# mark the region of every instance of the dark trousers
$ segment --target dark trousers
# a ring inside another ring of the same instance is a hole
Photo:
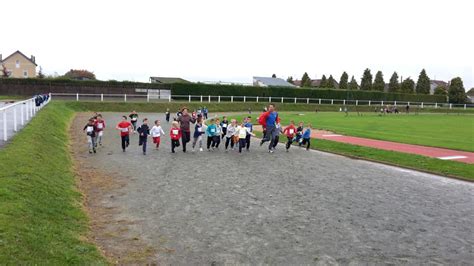
[[[207,149],[210,149],[211,145],[212,143],[213,145],[213,137],[212,136],[208,136],[207,139]]]
[[[234,149],[234,142],[232,141],[232,137],[226,137],[225,145],[225,149],[228,149],[229,143],[232,149],[233,147]]]
[[[303,138],[303,142],[302,140],[300,147],[301,145],[305,145],[306,144],[307,145],[306,149],[309,150],[310,146],[310,139],[308,138],[309,139]]]
[[[212,147],[218,148],[218,147],[220,143],[220,136],[218,135],[216,136],[214,136],[212,140]]]
[[[225,138],[227,132],[227,128],[224,128],[223,126],[222,131],[222,139],[224,139],[224,136]]]
[[[174,154],[175,150],[176,149],[174,148],[179,147],[180,143],[179,145],[179,140],[171,140],[171,150]]]
[[[169,122],[170,120],[170,114],[166,114],[166,121]]]
[[[121,140],[122,148],[124,151],[129,145],[129,135],[125,135],[127,136],[121,136]]]
[[[277,135],[278,137],[279,132],[278,132],[276,127],[274,126],[267,126],[266,129],[265,133],[265,137],[262,140],[262,144],[267,141],[269,141],[270,142],[268,147],[270,151],[274,146],[274,142]]]
[[[293,143],[293,137],[287,137],[288,140],[286,144],[286,149],[289,149],[290,148],[292,143]]]
[[[133,127],[134,131],[136,131],[137,127],[137,121],[131,121],[131,123]]]
[[[249,150],[250,144],[251,135],[249,134],[248,134],[245,139],[246,145],[246,149]]]
[[[139,138],[139,146],[142,146],[142,149],[144,153],[146,152],[147,142],[147,137],[141,136]]]
[[[245,148],[246,143],[246,139],[244,138],[239,138],[239,153],[241,153],[243,148],[244,146]]]
[[[273,144],[273,148],[275,148],[279,142],[279,136],[278,135],[274,137]]]
[[[183,152],[186,152],[186,145],[190,140],[190,132],[184,131],[182,133],[182,140]]]

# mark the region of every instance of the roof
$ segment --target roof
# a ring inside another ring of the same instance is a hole
[[[447,86],[448,84],[447,82],[439,80],[430,80],[431,85],[432,84],[436,84],[438,86]]]
[[[18,50],[17,51],[13,53],[1,61],[2,62],[3,62],[7,60],[11,57],[16,54],[20,54],[22,56],[30,62],[36,66],[37,66],[37,64],[25,55]]]
[[[280,78],[264,77],[254,77],[252,78],[256,81],[260,81],[261,82],[267,86],[271,86],[288,87],[294,87],[294,85]]]
[[[314,87],[319,87],[321,83],[322,79],[312,79],[311,82],[311,86]],[[301,80],[295,80],[294,83],[294,85],[299,86],[301,86]],[[339,88],[339,83],[335,80],[334,79],[334,84],[336,88]]]
[[[175,83],[192,83],[184,79],[176,77],[150,77],[150,81],[152,82],[168,84]]]
[[[469,96],[474,96],[474,88],[471,88],[466,94]]]

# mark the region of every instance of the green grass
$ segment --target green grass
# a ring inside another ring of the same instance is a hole
[[[334,153],[355,158],[364,159],[407,168],[451,177],[470,181],[474,181],[474,165],[453,161],[446,161],[428,157],[398,152],[381,150],[373,148],[353,145],[349,144],[317,139],[312,139],[311,144],[311,149]],[[256,132],[256,136],[262,137],[262,132]],[[285,138],[280,138],[280,142],[285,142]],[[292,147],[292,149],[299,149],[296,147]]]
[[[352,113],[346,117],[343,113],[325,112],[313,113],[306,113],[302,116],[297,113],[280,112],[280,116],[284,125],[289,124],[290,119],[296,122],[303,121],[307,124],[311,123],[314,128],[328,130],[341,134],[360,137],[405,143],[469,151],[474,151],[474,115],[469,115],[424,114],[413,115],[404,115],[406,114],[380,116],[373,113],[364,113],[362,117]]]
[[[0,100],[21,100],[26,99],[28,98],[24,96],[20,96],[14,95],[15,96],[4,95],[0,95]]]
[[[68,148],[68,129],[74,112],[63,104],[53,102],[42,110],[10,143],[0,150],[0,208],[0,264],[14,265],[21,264],[57,265],[76,264],[106,264],[107,262],[101,255],[93,244],[84,241],[85,237],[88,232],[88,219],[81,208],[82,198],[75,186],[75,178],[72,168],[72,163]]]

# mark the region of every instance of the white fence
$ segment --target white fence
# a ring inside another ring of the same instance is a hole
[[[32,98],[25,100],[13,103],[0,108],[1,120],[1,131],[2,135],[1,139],[6,142],[10,138],[34,117],[40,109],[50,102],[51,98],[51,94],[48,99],[39,106],[36,106],[35,99],[36,98]]]
[[[124,102],[171,102],[171,101],[208,103],[215,102],[237,102],[270,103],[268,102],[279,103],[310,104],[341,105],[366,106],[405,106],[407,105],[420,108],[460,108],[465,109],[470,108],[474,108],[474,104],[461,104],[441,103],[419,102],[395,101],[383,101],[361,100],[328,99],[316,98],[273,97],[245,96],[224,96],[202,95],[170,95],[156,99],[148,94],[91,94],[69,93],[53,93],[52,95],[57,99],[81,101],[88,101],[115,102],[119,101]]]

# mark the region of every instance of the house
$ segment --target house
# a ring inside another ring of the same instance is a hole
[[[0,53],[0,76],[3,76],[4,68],[6,68],[6,72],[8,73],[8,77],[17,78],[33,78],[37,76],[36,69],[37,65],[35,61],[35,56],[28,57],[19,51],[16,51],[4,59],[2,59],[2,55]]]
[[[447,90],[450,84],[444,81],[436,80],[430,80],[430,94],[433,95],[436,89],[437,88],[441,86],[445,88]]]
[[[149,77],[150,83],[171,84],[176,83],[191,83],[191,82],[181,78],[173,77]]]
[[[319,87],[320,85],[322,80],[320,79],[312,79],[311,82],[311,87]],[[302,83],[301,85],[301,80],[296,80],[292,83],[295,85],[299,87],[301,87]],[[339,88],[339,84],[335,79],[334,81],[334,86],[337,90]]]
[[[64,76],[70,79],[83,81],[92,80],[96,80],[96,77],[94,73],[86,70],[76,70],[72,69],[66,73],[65,74]]]
[[[274,77],[253,77],[253,85],[259,87],[295,87],[294,85],[280,78]]]
[[[470,103],[474,103],[474,88],[472,88],[466,93],[467,99],[467,101]]]

